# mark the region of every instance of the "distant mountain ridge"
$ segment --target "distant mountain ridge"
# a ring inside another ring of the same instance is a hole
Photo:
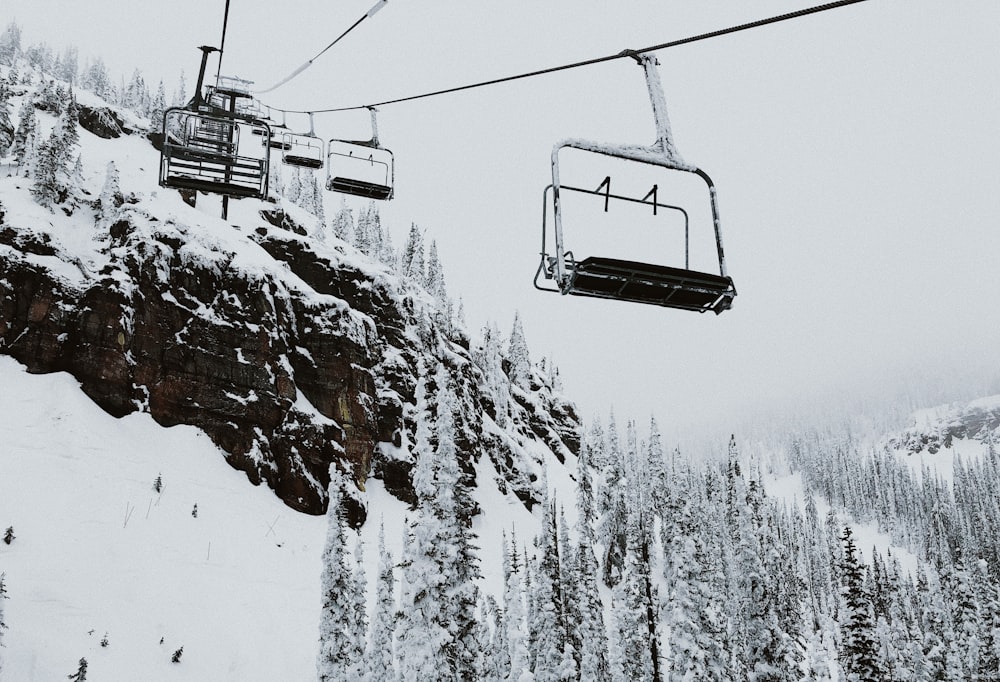
[[[1000,428],[1000,394],[974,400],[966,403],[950,405],[919,411],[914,416],[915,424],[901,433],[888,437],[888,445],[894,449],[903,450],[912,454],[925,450],[932,454],[939,452],[941,448],[951,448],[956,439],[976,440],[985,443],[995,442],[996,434]]]

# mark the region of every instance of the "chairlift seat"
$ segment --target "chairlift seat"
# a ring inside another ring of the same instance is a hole
[[[329,178],[326,185],[327,190],[376,200],[387,200],[392,198],[393,190],[391,186],[367,182],[352,178],[338,176]]]
[[[319,169],[323,167],[323,159],[287,153],[291,146],[290,144],[286,144],[281,148],[286,152],[283,157],[283,162],[287,165],[312,169]]]
[[[731,278],[713,274],[665,266],[601,257],[589,257],[581,261],[573,262],[569,268],[570,277],[562,292],[566,294],[620,300],[702,312],[711,311],[717,314],[731,307],[736,291]]]

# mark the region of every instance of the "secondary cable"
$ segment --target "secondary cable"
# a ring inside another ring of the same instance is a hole
[[[267,89],[257,91],[255,94],[264,94],[273,91],[292,80],[307,68],[316,60],[354,29],[366,19],[371,17],[380,10],[387,4],[388,0],[379,0],[373,7],[333,41],[311,59],[306,62],[297,68],[281,81]],[[286,112],[289,113],[310,113],[308,112]]]
[[[867,1],[868,0],[840,0],[751,22],[675,40],[635,50],[625,50],[619,53],[515,75],[403,97],[370,104],[303,111],[295,110],[285,110],[274,107],[269,107],[274,110],[297,114],[312,113],[328,113],[348,111],[379,107],[508,82],[591,65],[622,58],[679,46],[765,26]]]

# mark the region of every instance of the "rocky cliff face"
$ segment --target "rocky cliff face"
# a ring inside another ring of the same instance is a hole
[[[997,445],[1000,441],[1000,395],[976,400],[969,403],[919,411],[915,418],[915,424],[901,433],[888,439],[889,447],[902,450],[914,454],[925,450],[934,455],[942,448],[951,448],[955,440],[969,439]]]
[[[267,483],[291,508],[314,514],[324,512],[330,463],[350,471],[360,488],[371,474],[384,480],[387,488],[402,499],[413,500],[410,478],[417,413],[414,393],[420,376],[432,376],[437,362],[445,364],[460,400],[459,446],[468,483],[474,482],[474,461],[488,456],[501,474],[501,482],[528,504],[541,496],[534,486],[540,466],[537,441],[561,459],[579,448],[580,424],[573,405],[554,390],[544,372],[534,371],[530,386],[489,390],[498,381],[467,333],[443,317],[436,301],[418,286],[340,242],[325,244],[306,237],[293,218],[262,202],[238,226],[216,221],[191,226],[174,215],[157,215],[157,202],[142,198],[123,206],[106,233],[97,233],[89,216],[78,224],[46,223],[9,208],[25,200],[10,182],[0,187],[0,201],[7,199],[8,211],[0,207],[0,349],[36,372],[68,371],[79,380],[83,391],[108,412],[119,416],[142,409],[163,425],[190,424],[201,428],[254,483]],[[366,511],[356,502],[351,508],[351,521],[361,522]],[[65,240],[66,230],[79,231]]]

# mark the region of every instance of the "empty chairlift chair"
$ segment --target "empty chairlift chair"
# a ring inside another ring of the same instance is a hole
[[[159,184],[167,188],[193,190],[239,198],[265,198],[267,193],[268,168],[267,153],[259,157],[242,154],[240,150],[240,133],[245,129],[259,130],[262,139],[269,140],[271,131],[263,121],[251,123],[220,114],[210,114],[183,108],[172,108],[165,111],[163,129],[164,142],[161,157]]]
[[[391,151],[381,146],[378,139],[376,112],[375,108],[370,108],[372,133],[372,139],[364,141],[333,139],[329,140],[328,145],[326,189],[330,191],[377,200],[390,200],[394,193],[394,158]]]
[[[315,135],[313,123],[313,114],[309,112],[310,128],[309,133],[297,134],[286,130],[281,136],[282,162],[287,165],[315,170],[323,167],[324,161],[324,150],[322,140]]]
[[[543,194],[544,202],[541,261],[535,275],[535,288],[565,294],[628,301],[701,312],[710,311],[718,314],[731,307],[736,290],[726,271],[715,187],[711,179],[704,171],[681,160],[672,141],[663,93],[654,57],[649,55],[633,55],[644,69],[657,129],[657,141],[649,147],[604,144],[575,139],[558,142],[552,150],[552,181]],[[659,208],[683,213],[685,227],[685,259],[683,268],[592,255],[578,261],[564,243],[561,195],[563,191],[580,192],[604,197],[606,210],[611,199],[651,204],[655,215]],[[682,207],[658,202],[656,185],[643,199],[612,194],[608,177],[594,190],[560,185],[559,152],[566,147],[699,176],[707,184],[714,227],[719,274],[690,270],[688,251],[688,214]],[[554,255],[547,252],[547,221],[550,189],[553,215]],[[547,284],[545,280],[554,280],[554,285]]]

